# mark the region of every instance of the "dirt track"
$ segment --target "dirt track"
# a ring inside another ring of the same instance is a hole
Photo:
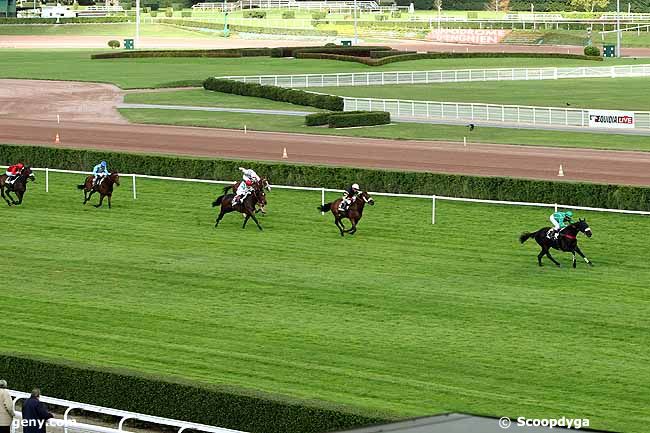
[[[642,185],[650,185],[650,153],[634,152],[612,152],[587,150],[481,144],[470,144],[466,147],[456,142],[386,140],[276,133],[249,132],[201,128],[127,124],[112,108],[122,100],[122,92],[114,86],[97,84],[50,82],[46,96],[31,90],[35,87],[28,81],[0,80],[0,142],[50,145],[54,145],[54,136],[59,133],[62,147],[88,148],[263,160],[281,160],[283,147],[287,148],[290,162],[324,163],[357,167],[372,167],[498,176],[507,176],[557,180],[558,167],[562,163],[566,176],[562,179]],[[61,114],[61,123],[57,124],[57,113]],[[98,117],[105,123],[96,123]]]

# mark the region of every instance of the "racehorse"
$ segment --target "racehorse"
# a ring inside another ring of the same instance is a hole
[[[35,182],[35,177],[30,167],[24,167],[21,173],[10,186],[7,180],[8,178],[7,174],[0,175],[0,194],[10,207],[12,205],[19,205],[22,203],[24,195],[27,189],[27,182],[30,180]],[[10,192],[14,192],[19,201],[17,201],[11,197]]]
[[[111,208],[111,201],[114,185],[120,185],[118,172],[114,172],[104,178],[98,185],[94,185],[94,176],[89,174],[84,183],[77,186],[78,189],[84,190],[84,205],[89,201],[92,195],[97,191],[100,195],[100,200],[98,204],[93,206],[97,208],[101,207],[105,196],[108,198],[108,207]]]
[[[215,228],[217,228],[221,220],[225,214],[235,211],[237,211],[245,215],[245,217],[242,228],[243,230],[251,217],[261,232],[263,229],[255,216],[256,211],[255,210],[257,204],[260,204],[262,207],[266,205],[266,200],[264,190],[255,188],[251,193],[246,196],[242,202],[235,205],[231,204],[236,194],[225,194],[219,197],[212,203],[212,207],[221,206],[220,213],[215,222]]]
[[[579,221],[571,224],[561,230],[558,239],[548,237],[548,233],[551,228],[547,227],[541,229],[533,233],[523,232],[519,239],[522,244],[530,238],[534,238],[541,248],[541,251],[538,256],[538,260],[539,266],[542,266],[542,258],[545,255],[554,263],[559,267],[562,265],[551,256],[549,250],[552,248],[565,252],[569,252],[573,254],[573,259],[572,266],[576,269],[576,252],[580,255],[588,265],[593,266],[592,262],[586,257],[577,245],[577,237],[578,233],[583,233],[590,238],[593,234],[585,219],[580,219]]]
[[[363,212],[366,202],[370,205],[374,205],[374,200],[367,192],[362,192],[353,201],[350,205],[347,211],[340,211],[340,205],[343,199],[340,198],[333,202],[317,207],[322,212],[331,211],[335,218],[334,223],[340,231],[341,237],[346,233],[353,235],[357,230],[357,225],[362,217]],[[346,230],[341,219],[347,218],[352,223],[352,227]]]
[[[267,178],[262,177],[259,181],[255,182],[252,187],[261,190],[271,191],[271,187],[269,182]],[[242,181],[238,181],[230,185],[226,186],[223,190],[224,194],[227,194],[231,189],[235,194]],[[266,214],[264,206],[260,205],[259,209],[256,209],[256,213],[260,212],[265,215]]]

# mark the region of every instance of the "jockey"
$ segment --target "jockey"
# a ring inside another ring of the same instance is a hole
[[[260,177],[258,175],[254,170],[250,169],[246,169],[242,167],[239,167],[239,171],[241,171],[243,175],[243,182],[250,181],[253,183],[258,182],[260,181]]]
[[[556,212],[551,215],[550,220],[553,225],[553,229],[548,233],[554,233],[554,239],[558,238],[561,231],[563,229],[572,223],[573,211],[567,211],[565,212]]]
[[[233,199],[232,204],[235,205],[242,203],[246,197],[251,191],[254,184],[252,180],[248,179],[241,182],[238,187],[236,193],[235,197]]]
[[[99,185],[104,178],[110,175],[108,170],[106,161],[100,161],[102,162],[94,166],[92,173],[94,177],[93,182],[93,187]]]
[[[17,163],[17,164],[12,165],[8,168],[6,172],[7,178],[7,184],[12,185],[21,173],[25,166],[21,163]]]
[[[343,195],[339,210],[344,212],[348,210],[351,204],[353,203],[357,196],[361,191],[359,186],[356,182],[349,187],[345,190]]]

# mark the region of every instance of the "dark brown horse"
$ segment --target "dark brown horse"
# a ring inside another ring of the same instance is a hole
[[[572,266],[576,269],[576,252],[580,255],[588,265],[593,266],[592,262],[585,256],[578,246],[577,241],[577,237],[578,233],[584,233],[587,237],[591,237],[592,233],[590,228],[585,219],[580,219],[579,221],[571,224],[562,229],[557,239],[547,236],[551,227],[545,227],[533,233],[526,232],[521,234],[520,241],[522,244],[530,238],[534,238],[541,248],[541,251],[538,256],[538,264],[542,267],[542,259],[545,254],[556,266],[561,267],[560,263],[551,256],[549,250],[552,248],[565,252],[570,252],[573,256]]]
[[[255,182],[252,187],[261,190],[271,191],[271,187],[269,182],[267,178],[262,177],[259,181]],[[227,194],[231,189],[235,194],[242,181],[238,181],[230,185],[226,186],[223,190],[224,194]],[[263,214],[267,214],[263,205],[258,204],[259,208],[256,209],[256,213],[260,212]]]
[[[231,204],[236,194],[227,194],[220,196],[212,203],[212,207],[221,206],[220,213],[215,222],[215,228],[217,227],[225,214],[235,211],[239,212],[245,215],[245,217],[242,228],[243,230],[251,217],[261,231],[263,229],[255,216],[256,211],[255,210],[257,205],[266,206],[266,197],[263,189],[254,188],[252,192],[246,196],[242,202],[235,205]]]
[[[97,192],[100,194],[100,200],[98,204],[93,206],[97,208],[101,207],[103,203],[104,197],[108,197],[108,207],[111,208],[111,201],[114,185],[120,186],[119,173],[115,172],[105,177],[98,185],[94,185],[94,176],[92,175],[88,176],[83,184],[77,185],[78,189],[84,190],[84,205],[88,202],[94,193]]]
[[[350,205],[347,211],[340,211],[340,205],[343,199],[341,198],[333,202],[317,207],[322,212],[331,211],[335,218],[334,223],[340,231],[341,237],[346,233],[353,235],[357,230],[357,225],[362,217],[364,208],[366,203],[374,206],[374,200],[367,192],[360,192]],[[352,227],[346,230],[342,222],[345,217],[352,223]]]
[[[27,182],[30,180],[35,182],[35,177],[30,167],[24,167],[21,173],[10,186],[8,182],[8,176],[5,174],[0,175],[0,194],[9,206],[22,204],[23,198],[27,188]],[[18,199],[18,201],[11,197],[10,192],[14,193]]]

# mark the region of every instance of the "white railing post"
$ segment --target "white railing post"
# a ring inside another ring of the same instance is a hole
[[[435,225],[436,207],[436,195],[433,195],[432,198],[432,217],[431,224],[434,225]]]
[[[321,191],[321,205],[324,206],[325,204],[325,188],[322,188]],[[325,212],[323,211],[321,211],[321,215],[325,215]]]
[[[135,200],[137,199],[136,186],[136,176],[134,173],[132,176],[132,185],[133,199]]]
[[[46,193],[49,193],[49,168],[46,168],[45,171],[45,187]]]

